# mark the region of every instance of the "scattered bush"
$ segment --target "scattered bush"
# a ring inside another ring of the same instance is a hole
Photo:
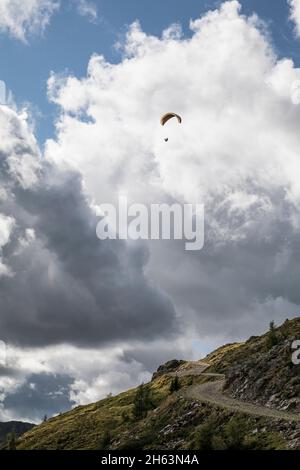
[[[266,345],[268,350],[270,349],[279,343],[279,339],[276,332],[276,326],[273,320],[270,322],[269,331],[267,336]]]
[[[194,440],[193,447],[197,450],[203,451],[218,450],[246,450],[247,446],[246,442],[247,428],[245,421],[241,418],[234,417],[221,428],[216,419],[212,417],[208,419],[208,421],[200,426]]]
[[[146,417],[149,410],[154,408],[151,398],[151,394],[150,389],[148,385],[141,384],[137,389],[136,394],[134,398],[133,417],[138,420]]]
[[[14,432],[8,434],[7,439],[7,449],[10,450],[16,450],[16,436]]]
[[[172,377],[171,383],[169,389],[169,390],[171,394],[178,391],[181,387],[179,379],[177,375],[173,378]]]
[[[130,421],[130,417],[128,413],[125,411],[123,411],[121,417],[122,415],[122,422],[125,423]]]
[[[108,449],[111,442],[111,435],[109,431],[107,430],[106,430],[103,435],[100,442],[100,450],[104,450]]]
[[[244,450],[246,446],[245,444],[245,440],[247,432],[247,427],[244,419],[240,418],[233,418],[224,426],[224,439],[226,443],[226,448],[230,450]]]
[[[201,451],[216,450],[215,448],[216,444],[220,445],[220,442],[216,443],[215,438],[216,440],[216,431],[218,428],[218,424],[215,418],[210,417],[205,423],[200,426],[198,431],[195,437],[194,444],[194,448]]]

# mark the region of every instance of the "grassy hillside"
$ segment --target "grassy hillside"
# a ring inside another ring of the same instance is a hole
[[[64,414],[51,419],[35,428],[32,432],[28,432],[19,442],[19,449],[99,449],[104,446],[109,434],[112,442],[122,434],[125,436],[130,436],[131,428],[136,426],[145,420],[138,421],[132,418],[132,412],[134,405],[134,400],[137,389],[131,389],[114,397],[110,397],[90,405],[78,407]],[[162,376],[150,383],[149,388],[151,392],[151,400],[153,403],[153,412],[148,412],[149,416],[155,414],[155,410],[162,403],[166,403],[170,394],[169,389],[172,378],[168,376]],[[183,388],[189,383],[191,383],[190,378],[185,378],[181,380]]]
[[[90,405],[78,407],[64,414],[48,420],[25,434],[18,440],[18,449],[188,449],[217,448],[272,449],[300,448],[300,422],[291,422],[263,416],[253,416],[199,400],[190,398],[188,391],[200,387],[202,383],[213,380],[220,380],[220,374],[226,375],[225,388],[233,396],[249,401],[266,403],[266,394],[278,395],[279,401],[275,401],[267,406],[281,406],[287,388],[293,400],[299,392],[297,379],[300,375],[299,366],[291,366],[291,340],[300,335],[300,318],[286,323],[276,330],[276,344],[270,344],[270,333],[250,339],[246,343],[225,345],[203,359],[210,366],[202,373],[203,363],[178,361],[172,361],[161,367],[147,386],[149,407],[140,417],[135,415],[138,389],[131,389],[115,397],[110,397]],[[174,383],[176,373],[179,381],[179,390],[171,391],[171,383]],[[264,387],[258,386],[263,379]],[[297,413],[295,407],[290,412]]]

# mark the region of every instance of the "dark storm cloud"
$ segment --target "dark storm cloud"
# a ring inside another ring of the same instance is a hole
[[[299,288],[300,270],[300,237],[298,228],[294,224],[298,210],[288,198],[285,188],[271,188],[262,190],[249,183],[243,188],[246,194],[257,196],[257,202],[242,210],[233,210],[231,204],[223,203],[229,194],[224,195],[224,201],[216,198],[205,207],[206,212],[205,245],[203,250],[199,252],[185,253],[181,242],[165,245],[163,249],[152,244],[152,256],[150,271],[172,297],[178,310],[186,313],[186,324],[193,323],[202,337],[218,334],[232,341],[267,329],[269,320],[283,321],[286,317],[298,315],[300,311],[300,292]],[[157,258],[166,264],[171,263],[169,272],[157,272],[156,267]],[[174,266],[181,266],[176,271],[176,279],[172,274]],[[268,201],[267,207],[263,207],[262,201]]]
[[[72,379],[66,375],[41,373],[28,376],[26,383],[16,389],[16,391],[8,395],[2,402],[7,413],[12,412],[13,415],[25,418],[29,417],[37,423],[42,421],[45,415],[49,417],[60,412],[68,411],[74,404],[69,398],[70,387],[72,383]]]
[[[40,168],[34,169],[35,182],[30,184],[19,184],[18,169],[12,168],[9,159],[12,154],[17,155],[21,163],[25,154],[32,154],[32,147],[23,142],[25,136],[18,136],[10,153],[1,153],[1,186],[6,189],[7,197],[0,201],[0,213],[15,218],[15,224],[9,243],[2,248],[2,260],[14,274],[10,277],[2,277],[0,287],[1,339],[17,344],[32,346],[63,343],[71,343],[79,345],[94,345],[115,340],[137,338],[150,338],[172,332],[174,316],[174,311],[171,301],[147,280],[143,272],[148,253],[145,246],[130,247],[123,241],[99,241],[96,236],[97,217],[91,209],[83,191],[81,178],[76,172],[58,170],[48,163],[40,161]],[[36,239],[26,240],[26,229],[34,229]],[[13,134],[18,134],[17,124],[12,122]],[[28,178],[27,170],[24,178]]]

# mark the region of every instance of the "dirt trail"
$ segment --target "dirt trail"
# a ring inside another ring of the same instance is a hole
[[[195,375],[218,378],[218,380],[190,386],[185,390],[184,395],[187,398],[208,403],[233,411],[243,412],[247,414],[272,418],[282,420],[300,422],[300,414],[293,414],[289,412],[281,411],[258,405],[251,403],[238,400],[227,395],[223,392],[223,388],[225,381],[225,376],[221,374],[205,372],[206,369],[210,367],[210,365],[201,361],[195,361],[182,366],[175,372],[169,375],[181,377],[191,375]]]
[[[182,377],[184,376],[197,375],[202,375],[217,376],[220,374],[206,374],[205,371],[210,365],[206,363],[199,361],[194,361],[196,362],[191,362],[180,367],[176,372],[172,372],[167,375]]]
[[[213,376],[219,376],[220,380],[213,381],[189,387],[185,390],[184,396],[187,398],[208,403],[233,411],[245,413],[251,415],[261,416],[280,420],[300,422],[300,415],[268,408],[263,406],[237,400],[223,393],[222,391],[225,381],[224,377],[220,374],[210,374],[202,373],[199,375]]]

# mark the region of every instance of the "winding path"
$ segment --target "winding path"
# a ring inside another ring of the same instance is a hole
[[[210,366],[204,363],[200,363],[192,366],[192,367],[177,371],[179,376],[192,375],[198,375],[218,378],[218,380],[207,382],[203,384],[192,385],[185,390],[183,396],[186,398],[195,400],[215,405],[221,408],[236,412],[241,412],[250,415],[265,417],[292,422],[300,422],[300,414],[292,414],[292,413],[269,408],[264,406],[238,400],[227,395],[223,391],[223,387],[225,382],[225,378],[223,374],[209,373],[204,372]]]

